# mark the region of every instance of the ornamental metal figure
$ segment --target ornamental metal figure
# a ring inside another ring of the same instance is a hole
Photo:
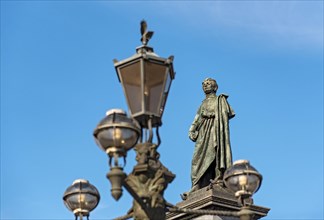
[[[212,183],[222,183],[223,175],[226,169],[232,165],[232,156],[230,143],[229,126],[229,119],[233,118],[235,114],[233,110],[227,101],[228,96],[224,94],[216,95],[218,87],[216,80],[208,78],[203,81],[202,86],[204,92],[206,96],[198,110],[193,122],[189,130],[189,137],[192,141],[196,142],[192,162],[191,174],[192,184],[192,189],[189,191],[192,192],[209,185]]]

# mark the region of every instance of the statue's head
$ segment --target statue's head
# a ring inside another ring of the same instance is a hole
[[[204,92],[205,92],[205,94],[213,93],[217,93],[216,92],[218,88],[218,85],[215,79],[210,78],[206,78],[202,83],[202,87]]]

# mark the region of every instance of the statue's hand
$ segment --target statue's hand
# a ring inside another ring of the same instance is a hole
[[[198,131],[189,131],[189,137],[194,143],[197,139],[198,135]]]

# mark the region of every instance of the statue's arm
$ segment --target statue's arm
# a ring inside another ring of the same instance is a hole
[[[200,108],[199,108],[196,115],[195,114],[194,122],[193,120],[192,124],[189,129],[189,138],[194,142],[196,141],[199,133],[198,130],[199,132],[200,116]]]

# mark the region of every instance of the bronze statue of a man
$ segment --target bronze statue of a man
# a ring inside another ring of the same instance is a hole
[[[232,156],[230,143],[229,126],[229,119],[233,118],[235,114],[233,110],[227,101],[228,96],[223,94],[217,96],[216,93],[218,86],[216,80],[208,78],[203,81],[202,86],[204,92],[206,96],[198,110],[193,122],[189,130],[189,137],[192,141],[196,142],[192,162],[191,176],[192,182],[192,187],[191,192],[209,185],[211,179],[215,183],[222,182],[224,171],[232,165]]]

